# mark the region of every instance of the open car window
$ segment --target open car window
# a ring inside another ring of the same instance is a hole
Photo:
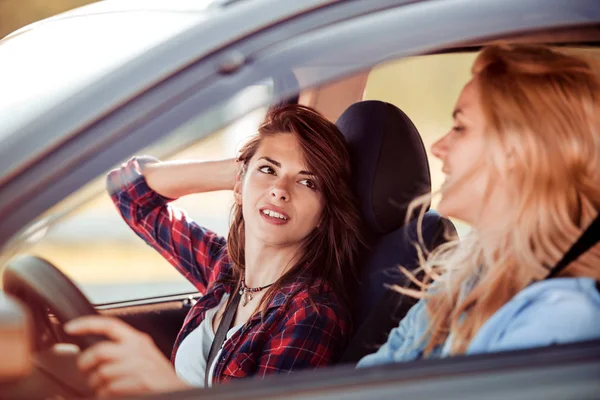
[[[143,243],[122,221],[104,188],[104,175],[65,199],[22,232],[18,253],[38,254],[54,263],[75,281],[95,305],[194,292],[195,288],[190,284],[156,252]],[[451,127],[451,109],[462,87],[470,78],[470,67],[476,55],[472,50],[447,54],[424,55],[385,62],[370,70],[362,99],[386,101],[399,107],[412,119],[419,131],[427,148],[434,193],[444,180],[439,161],[430,152],[431,144]],[[162,159],[215,159],[233,157],[247,136],[254,134],[267,109],[263,104],[268,104],[273,93],[273,81],[265,81],[249,86],[228,101],[204,113],[175,129],[157,142],[136,153],[153,155]],[[176,201],[176,205],[185,209],[194,220],[222,235],[227,235],[232,197],[230,192],[217,192],[189,196]],[[592,47],[565,48],[593,58],[600,58],[600,50]],[[242,117],[223,128],[216,129],[229,113],[236,113]],[[470,227],[454,219],[459,236],[464,235]],[[306,76],[306,70],[300,70],[298,76]]]
[[[105,188],[105,176],[102,175],[52,208],[23,232],[18,253],[37,255],[51,262],[69,276],[80,288],[92,303],[97,305],[196,292],[195,288],[161,256],[137,237],[121,218]],[[222,107],[216,107],[172,131],[161,140],[136,153],[154,156],[164,160],[175,159],[190,159],[211,160],[235,157],[237,152],[247,137],[254,134],[267,111],[266,107],[257,108],[232,123],[205,136],[199,135],[198,131],[207,129],[207,124],[219,122],[220,114],[230,112],[249,96],[263,98],[268,97],[272,89],[272,83],[268,81],[247,88],[231,102]],[[173,204],[186,210],[191,218],[208,228],[224,236],[228,234],[229,215],[233,200],[230,190],[192,195],[176,200]]]

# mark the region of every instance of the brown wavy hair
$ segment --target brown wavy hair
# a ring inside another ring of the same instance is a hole
[[[246,143],[240,151],[239,160],[244,175],[248,164],[259,148],[263,138],[283,134],[293,134],[297,136],[309,170],[313,171],[324,198],[324,208],[319,226],[306,237],[301,247],[301,255],[296,263],[268,289],[259,306],[259,310],[270,302],[283,285],[300,280],[304,281],[308,287],[319,281],[321,290],[325,284],[329,285],[349,311],[349,294],[356,280],[356,256],[362,241],[361,221],[356,200],[350,188],[351,169],[349,153],[345,139],[337,127],[314,109],[298,105],[285,105],[271,110],[258,130],[258,134]],[[245,225],[241,206],[234,204],[232,211],[232,219],[227,244],[227,249],[232,265],[234,281],[238,286],[245,270]]]

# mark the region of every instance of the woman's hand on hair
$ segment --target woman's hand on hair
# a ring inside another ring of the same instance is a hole
[[[150,336],[135,329],[119,319],[101,316],[88,316],[77,319],[65,324],[65,330],[68,334],[76,336],[87,335],[103,335],[109,339],[92,346],[81,353],[77,362],[79,369],[87,376],[89,384],[99,397],[182,390],[190,387],[178,378],[171,364],[157,348]]]

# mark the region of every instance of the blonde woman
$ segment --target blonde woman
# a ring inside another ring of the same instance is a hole
[[[474,63],[472,80],[463,88],[453,113],[454,124],[451,131],[433,145],[432,152],[442,160],[446,180],[441,190],[440,214],[465,220],[474,228],[466,239],[439,247],[421,264],[427,278],[421,284],[423,291],[406,293],[422,298],[389,335],[387,342],[375,353],[364,357],[359,363],[359,367],[411,360],[535,347],[600,338],[600,295],[596,286],[600,278],[600,246],[594,245],[564,268],[558,268],[558,263],[595,219],[593,245],[597,239],[597,216],[600,209],[600,79],[585,60],[544,47],[495,45],[484,49]]]

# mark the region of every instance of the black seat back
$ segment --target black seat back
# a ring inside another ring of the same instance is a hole
[[[415,245],[418,241],[416,215],[405,225],[409,204],[415,198],[431,191],[430,173],[425,148],[418,132],[411,120],[399,109],[393,105],[378,101],[365,101],[351,105],[337,121],[337,125],[347,140],[351,157],[354,189],[358,197],[362,215],[366,225],[366,236],[369,248],[362,254],[361,283],[355,296],[354,322],[357,329],[355,337],[343,359],[347,362],[355,361],[363,355],[372,351],[386,339],[387,335],[414,303],[413,299],[402,296],[397,292],[386,289],[386,284],[408,285],[409,281],[398,269],[399,264],[412,271],[419,263]],[[432,210],[428,210],[423,217],[423,241],[430,250],[446,241],[446,234],[456,234],[452,223]]]

